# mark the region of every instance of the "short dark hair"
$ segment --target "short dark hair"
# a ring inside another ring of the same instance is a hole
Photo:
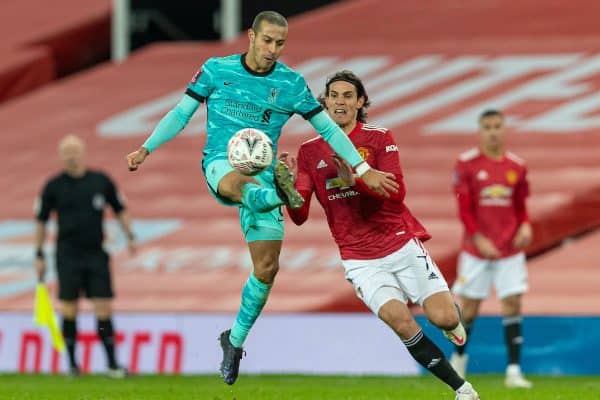
[[[482,119],[494,116],[498,116],[499,117],[504,118],[504,116],[501,111],[500,111],[496,109],[487,109],[481,113],[479,117],[479,121],[483,120]]]
[[[256,15],[253,21],[251,29],[256,32],[260,31],[261,24],[263,21],[283,27],[287,27],[288,25],[287,21],[285,17],[279,13],[275,11],[263,11]]]
[[[320,96],[318,100],[320,101],[322,105],[325,105],[325,98],[329,95],[330,85],[335,82],[340,81],[348,82],[354,86],[357,92],[357,98],[363,97],[364,101],[363,106],[358,111],[356,119],[361,122],[366,123],[368,115],[366,110],[370,105],[370,101],[362,80],[350,70],[341,70],[328,77],[325,86],[325,93]]]

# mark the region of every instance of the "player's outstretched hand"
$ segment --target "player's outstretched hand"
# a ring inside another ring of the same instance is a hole
[[[336,154],[335,153],[332,157],[334,163],[338,171],[338,176],[350,187],[355,185],[356,183],[355,175],[351,166],[348,162]]]
[[[513,246],[518,249],[523,249],[527,247],[531,242],[533,237],[531,224],[527,222],[523,222],[519,228],[513,240]]]
[[[477,232],[473,237],[474,244],[478,251],[484,258],[489,259],[494,259],[499,258],[501,254],[492,241],[482,234]]]
[[[128,169],[131,171],[136,171],[141,164],[142,164],[149,153],[147,149],[141,146],[139,149],[131,153],[126,156],[126,160],[128,165]]]
[[[394,174],[384,172],[371,168],[361,176],[362,179],[367,186],[372,190],[388,198],[390,197],[390,193],[397,193],[400,185],[396,182]]]
[[[278,159],[286,164],[290,171],[295,181],[297,177],[298,170],[296,157],[295,157],[291,155],[287,152],[281,152],[278,157]]]

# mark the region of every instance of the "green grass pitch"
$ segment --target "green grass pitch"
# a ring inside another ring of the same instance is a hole
[[[371,400],[454,400],[454,394],[450,389],[430,376],[416,377],[354,377],[350,376],[242,375],[236,384],[230,387],[224,384],[218,376],[133,376],[123,380],[111,380],[102,376],[84,376],[74,379],[63,376],[41,375],[0,375],[0,399],[5,400],[167,400],[175,399],[188,400],[196,399],[205,400]],[[579,400],[583,399],[600,400],[600,377],[560,377],[530,376],[535,385],[533,389],[505,389],[502,385],[502,375],[477,375],[469,378],[478,391],[482,400]]]

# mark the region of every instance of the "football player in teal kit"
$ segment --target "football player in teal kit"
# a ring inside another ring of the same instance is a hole
[[[272,167],[255,176],[245,176],[228,164],[226,149],[228,141],[235,132],[243,128],[259,128],[271,138],[275,155],[282,127],[293,114],[301,114],[326,141],[336,153],[349,162],[368,187],[385,196],[398,190],[394,175],[375,170],[364,161],[345,134],[331,119],[311,93],[303,76],[276,60],[281,56],[287,37],[287,20],[277,12],[265,11],[258,14],[248,32],[249,48],[247,53],[208,59],[190,82],[182,99],[158,124],[150,136],[140,148],[126,156],[129,170],[136,170],[150,153],[174,137],[184,128],[199,105],[205,101],[207,109],[207,140],[203,154],[202,168],[210,192],[224,205],[238,206],[242,230],[249,247],[254,268],[243,289],[240,308],[232,328],[222,333],[220,339],[223,355],[220,371],[226,383],[232,385],[237,377],[245,339],[266,302],[279,266],[278,260],[283,236],[283,219],[279,206],[302,207],[303,199],[295,189],[293,179],[285,163],[275,161]]]

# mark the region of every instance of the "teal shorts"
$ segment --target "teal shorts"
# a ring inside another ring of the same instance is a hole
[[[284,220],[281,208],[278,207],[268,212],[263,213],[255,212],[242,204],[234,202],[218,194],[218,186],[221,179],[226,175],[235,170],[226,159],[215,159],[206,164],[202,163],[202,167],[210,193],[222,204],[228,206],[238,206],[241,228],[247,242],[263,240],[283,240],[284,232]],[[269,169],[253,177],[258,181],[261,186],[274,189],[274,182],[272,169]]]

